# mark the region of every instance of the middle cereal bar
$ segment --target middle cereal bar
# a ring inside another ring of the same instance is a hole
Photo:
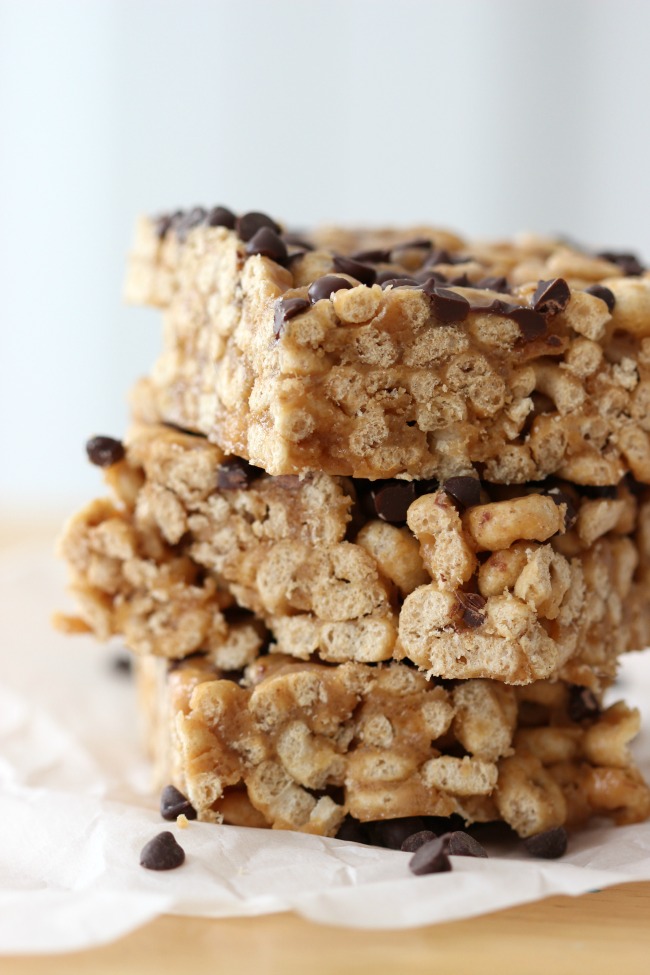
[[[446,482],[364,481],[322,474],[274,477],[224,454],[206,439],[167,427],[138,425],[131,433],[124,458],[108,468],[107,477],[117,500],[93,502],[70,521],[62,543],[83,625],[102,637],[120,634],[134,652],[178,658],[206,650],[221,669],[244,667],[270,642],[272,652],[333,663],[406,659],[431,676],[450,679],[489,678],[516,685],[554,677],[598,690],[612,680],[620,653],[645,646],[650,638],[650,493],[625,479],[615,488],[579,488],[557,480],[505,488],[459,477]]]

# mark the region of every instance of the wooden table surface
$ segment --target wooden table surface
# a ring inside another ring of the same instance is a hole
[[[0,957],[0,975],[161,975],[171,971],[186,975],[205,972],[215,975],[232,971],[234,975],[346,975],[366,971],[375,975],[481,975],[494,972],[502,975],[645,975],[650,972],[650,882],[621,886],[575,898],[561,896],[464,921],[398,931],[361,931],[317,925],[290,914],[223,920],[163,916],[114,943],[95,950],[52,956]],[[34,540],[52,535],[50,520],[38,519],[27,526],[18,519],[0,522],[0,549],[19,540]]]
[[[162,917],[117,942],[95,950],[57,956],[0,958],[1,975],[160,975],[167,972],[248,975],[350,975],[365,972],[375,975],[481,975],[488,972],[509,975],[645,975],[650,971],[650,883],[637,883],[574,898],[559,897],[473,919],[398,932],[359,931],[316,925],[289,914],[227,920]]]

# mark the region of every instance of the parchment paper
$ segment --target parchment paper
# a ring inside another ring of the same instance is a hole
[[[453,858],[453,872],[416,878],[408,872],[408,854],[299,834],[191,823],[184,831],[159,819],[157,796],[150,793],[150,771],[140,746],[132,681],[109,666],[117,648],[103,648],[87,637],[67,638],[50,629],[51,612],[69,605],[64,595],[64,572],[45,548],[22,547],[3,553],[0,564],[0,953],[50,953],[90,947],[113,940],[162,913],[218,917],[254,915],[291,909],[318,922],[368,928],[402,928],[472,916],[557,893],[578,894],[629,880],[650,879],[650,824],[618,828],[599,824],[572,838],[568,855],[558,862],[534,861],[512,850],[492,849],[490,859]],[[138,865],[142,845],[162,829],[172,829],[186,852],[186,864],[170,873],[149,872]],[[650,655],[627,655],[613,696],[642,707],[650,725]],[[634,750],[646,776],[650,775],[650,732],[639,737]]]

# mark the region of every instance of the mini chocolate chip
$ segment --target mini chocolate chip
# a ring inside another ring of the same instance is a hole
[[[377,248],[356,252],[350,255],[354,260],[364,263],[366,262],[373,263],[386,263],[390,261],[390,250]]]
[[[233,457],[222,462],[217,469],[217,487],[223,490],[246,490],[254,479],[260,476],[262,472],[259,468],[255,467],[242,458]]]
[[[463,831],[454,831],[446,835],[447,843],[447,851],[449,855],[487,858],[488,854],[484,847],[473,837],[469,834]]]
[[[267,227],[261,227],[248,242],[246,246],[246,252],[248,256],[258,255],[266,257],[281,265],[286,264],[288,257],[288,252],[285,244],[275,231]]]
[[[537,858],[550,859],[555,859],[563,856],[567,849],[568,841],[568,834],[564,827],[560,826],[545,831],[530,837],[524,840],[524,845],[529,855]]]
[[[446,479],[442,486],[444,491],[456,501],[464,508],[475,506],[480,503],[480,497],[481,485],[479,479],[469,476],[457,476]]]
[[[125,450],[121,441],[107,436],[95,436],[87,441],[86,446],[86,450],[89,461],[94,465],[104,468],[109,467],[123,459],[125,455]]]
[[[130,676],[132,672],[132,661],[131,656],[119,653],[121,654],[115,654],[111,660],[111,669],[116,673],[122,674],[126,676]]]
[[[504,276],[489,276],[482,279],[474,285],[477,289],[489,290],[500,293],[505,293],[509,292],[509,288],[507,280]]]
[[[416,238],[398,244],[394,246],[391,253],[394,254],[405,250],[418,249],[432,250],[433,246],[433,241],[429,238]]]
[[[486,619],[486,615],[483,611],[486,601],[484,597],[477,593],[469,593],[461,591],[456,591],[456,597],[463,610],[463,620],[468,627],[473,628],[477,628],[483,625]]]
[[[282,236],[286,244],[295,247],[297,247],[304,251],[312,251],[315,249],[313,244],[305,239],[304,237],[299,234],[289,232],[285,232]]]
[[[187,797],[172,785],[167,785],[162,792],[160,800],[160,813],[163,819],[170,821],[175,821],[180,814],[184,815],[189,820],[193,820],[197,818],[197,813]]]
[[[463,273],[462,275],[455,277],[451,278],[448,283],[453,286],[460,287],[471,287],[471,282],[467,274]]]
[[[554,315],[564,310],[568,304],[570,299],[570,289],[566,281],[562,278],[557,278],[545,281],[539,281],[538,286],[533,295],[532,304],[534,311],[544,314]]]
[[[236,225],[237,233],[242,241],[247,242],[262,228],[267,228],[272,230],[277,234],[281,234],[281,227],[266,214],[259,212],[249,212],[237,218]]]
[[[387,282],[395,280],[400,276],[400,272],[394,269],[389,269],[377,272],[376,277],[376,283],[383,285]]]
[[[365,826],[355,819],[347,815],[336,833],[336,838],[341,840],[366,844],[369,844],[370,840]]]
[[[585,292],[602,300],[606,303],[608,309],[612,314],[616,303],[616,299],[614,293],[608,288],[597,283],[586,288]]]
[[[597,256],[618,266],[622,271],[625,276],[638,276],[644,273],[644,268],[635,254],[627,252],[600,252]]]
[[[400,818],[374,821],[366,824],[370,840],[373,845],[391,849],[401,849],[403,842],[415,832],[423,830],[427,824],[423,817],[404,817]]]
[[[384,290],[391,285],[393,288],[409,286],[412,287],[418,287],[420,283],[414,278],[407,276],[402,276],[400,277],[394,277],[385,279],[381,283],[382,290]]]
[[[430,298],[433,312],[438,320],[446,323],[459,322],[465,320],[470,310],[470,305],[466,298],[454,292],[438,286],[437,282],[431,278],[422,285],[423,292]]]
[[[427,258],[425,263],[425,267],[432,267],[438,264],[449,264],[453,262],[450,254],[446,249],[440,248],[435,248]]]
[[[173,220],[172,215],[168,214],[164,214],[154,219],[154,226],[156,234],[160,239],[164,238],[171,227]]]
[[[275,303],[274,326],[274,334],[276,338],[279,338],[287,321],[300,314],[310,308],[310,302],[306,299],[298,297],[279,298]]]
[[[601,712],[599,703],[593,692],[588,688],[577,685],[572,685],[569,690],[569,699],[567,709],[568,716],[573,721],[578,723],[586,719],[592,719],[598,716]]]
[[[413,273],[413,277],[419,284],[423,284],[431,280],[435,284],[444,286],[450,283],[447,276],[441,272],[433,270],[430,268],[424,268]]]
[[[370,495],[377,517],[384,521],[395,524],[405,523],[408,509],[417,496],[415,482],[393,480],[381,482],[381,487],[371,487]]]
[[[364,285],[371,286],[374,284],[377,276],[376,270],[371,266],[344,256],[335,255],[333,261],[335,269],[342,274],[346,274],[354,278]]]
[[[207,216],[207,225],[211,227],[224,227],[231,230],[235,228],[236,222],[236,217],[234,213],[227,208],[222,206],[216,206],[210,210]]]
[[[437,838],[435,833],[430,830],[425,829],[411,834],[402,842],[400,849],[404,852],[413,853],[424,844]]]
[[[163,831],[147,843],[143,848],[140,855],[140,865],[148,869],[160,871],[174,869],[182,865],[185,859],[185,852],[177,842],[172,833],[168,831]]]
[[[350,289],[354,287],[347,279],[334,275],[324,275],[314,281],[308,289],[308,293],[311,303],[313,304],[322,299],[329,299],[333,293],[339,290]]]
[[[581,485],[580,488],[581,493],[592,499],[606,499],[613,500],[617,498],[618,493],[618,489],[616,485]]]
[[[425,843],[418,848],[409,862],[409,868],[411,872],[417,875],[452,871],[452,866],[446,851],[447,842],[444,837],[439,837]]]
[[[531,341],[543,335],[546,330],[546,322],[544,316],[536,311],[532,308],[523,306],[515,306],[506,312],[507,316],[513,320],[519,326],[522,337],[526,341]]]
[[[565,517],[565,531],[569,530],[573,527],[577,520],[578,512],[574,503],[570,496],[558,488],[551,488],[548,493],[549,496],[558,507],[563,504],[566,506]]]
[[[206,220],[207,212],[204,207],[195,207],[182,216],[178,221],[174,221],[174,227],[176,235],[179,241],[184,242],[190,230],[200,225]]]

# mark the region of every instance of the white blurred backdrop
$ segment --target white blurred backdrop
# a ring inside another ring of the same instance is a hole
[[[324,220],[371,223],[431,221],[476,235],[511,233],[519,229],[568,233],[575,239],[612,248],[636,249],[650,259],[648,209],[650,57],[650,3],[639,0],[229,0],[0,0],[0,503],[5,517],[15,511],[61,509],[91,497],[98,489],[98,473],[84,462],[83,443],[91,433],[122,434],[127,423],[126,392],[135,378],[149,368],[160,343],[160,322],[156,312],[123,307],[120,296],[125,254],[136,214],[218,202],[239,210],[261,209],[300,227]]]

